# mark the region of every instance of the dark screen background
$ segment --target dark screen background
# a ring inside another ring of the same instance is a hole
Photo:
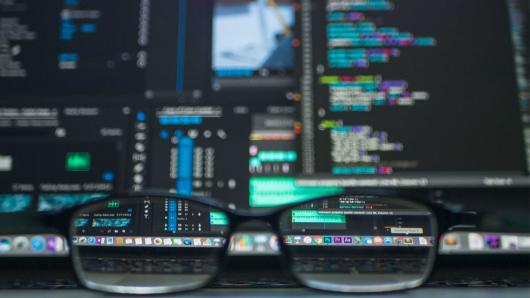
[[[234,191],[213,189],[206,194],[249,208],[249,179],[262,177],[293,178],[297,167],[291,166],[288,174],[249,174],[249,146],[259,142],[249,140],[255,115],[271,115],[268,105],[294,107],[280,116],[288,117],[298,105],[286,99],[284,91],[249,88],[228,93],[211,93],[211,60],[213,0],[185,1],[185,46],[180,48],[178,39],[182,0],[114,0],[79,0],[79,9],[99,10],[101,14],[96,32],[68,42],[60,41],[61,11],[69,1],[18,0],[21,6],[12,11],[0,5],[0,18],[17,18],[37,35],[37,40],[14,42],[22,46],[19,58],[28,72],[28,78],[0,78],[0,108],[57,108],[57,125],[10,125],[19,121],[0,114],[0,155],[14,158],[13,171],[0,171],[0,196],[24,193],[13,186],[22,183],[32,184],[32,206],[38,206],[40,177],[45,176],[57,184],[72,182],[81,184],[85,181],[112,184],[112,191],[130,191],[136,174],[133,170],[141,156],[147,160],[141,171],[144,190],[152,188],[167,190],[176,184],[169,177],[169,143],[161,142],[155,113],[159,107],[186,105],[217,105],[230,112],[237,105],[249,107],[249,114],[236,116],[227,111],[226,118],[206,123],[200,130],[226,128],[232,139],[214,146],[219,147],[215,178],[235,177],[238,183]],[[384,160],[417,160],[420,166],[409,171],[429,173],[499,171],[524,172],[525,162],[508,12],[505,1],[470,0],[463,2],[454,0],[436,1],[404,0],[396,3],[396,12],[366,13],[370,17],[377,17],[379,25],[392,26],[419,36],[435,36],[438,42],[436,48],[404,48],[400,58],[392,58],[389,64],[375,64],[366,70],[344,70],[341,74],[383,74],[384,79],[407,79],[411,90],[425,90],[431,94],[430,100],[408,107],[377,107],[370,113],[328,113],[328,118],[342,118],[346,124],[366,124],[388,133],[390,142],[403,142],[405,152],[381,154]],[[314,1],[313,22],[315,64],[326,64],[325,1]],[[63,169],[67,152],[91,152],[94,171],[77,174],[78,181]],[[331,166],[328,134],[318,132],[314,141],[318,153],[317,172],[328,173]],[[145,47],[138,45],[140,7],[149,2],[149,44]],[[78,70],[59,71],[57,57],[61,52],[78,52],[81,58]],[[184,48],[184,91],[199,91],[200,97],[181,96],[176,87],[179,49]],[[288,141],[259,141],[260,151],[294,151]],[[139,111],[146,114],[145,150],[142,156],[135,149],[141,135],[136,118]],[[99,109],[95,116],[65,116],[65,107]],[[327,108],[327,86],[315,85],[317,106]],[[305,189],[301,192],[298,184],[282,194],[291,199],[302,194],[319,194],[322,190]],[[139,68],[136,64],[136,53],[148,51],[148,68]],[[152,90],[163,92],[166,96],[150,98],[144,94]],[[103,174],[108,171],[115,174],[111,182],[103,181]],[[66,137],[58,137],[56,130],[66,130]],[[265,191],[274,191],[281,188],[274,185]],[[281,179],[275,179],[272,183],[287,183]],[[297,152],[298,161],[303,157],[303,152]],[[261,133],[271,132],[260,126]],[[123,53],[131,54],[125,61]],[[272,202],[287,202],[282,198]]]
[[[419,163],[417,168],[395,171],[426,172],[491,172],[500,171],[525,172],[524,147],[520,111],[514,68],[509,16],[506,1],[421,1],[410,0],[393,2],[396,10],[387,12],[365,12],[366,18],[375,19],[378,27],[395,27],[402,32],[410,32],[416,36],[431,36],[437,39],[436,47],[413,47],[401,48],[401,57],[393,58],[387,63],[373,64],[367,69],[326,70],[326,74],[353,75],[370,75],[381,74],[384,80],[407,80],[411,91],[419,90],[429,92],[431,98],[427,101],[417,101],[414,106],[395,106],[375,107],[369,112],[351,112],[335,113],[328,110],[328,86],[315,83],[319,76],[315,75],[314,114],[315,126],[323,119],[342,119],[346,125],[371,125],[375,130],[388,132],[389,142],[401,142],[404,146],[404,152],[381,153],[382,160],[413,160]],[[313,51],[315,67],[319,64],[327,65],[326,52],[326,13],[324,1],[313,5]],[[329,131],[320,132],[316,126],[314,144],[316,155],[316,173],[329,173],[333,164],[329,153],[331,149]],[[321,107],[327,109],[327,115],[320,119],[315,111]]]

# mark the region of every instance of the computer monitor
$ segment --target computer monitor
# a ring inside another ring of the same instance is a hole
[[[502,1],[408,1],[404,2],[387,0],[359,1],[301,1],[301,91],[302,95],[299,119],[301,127],[299,141],[301,175],[299,183],[305,186],[376,187],[482,187],[487,186],[514,187],[529,187],[528,138],[528,97],[518,91],[514,57],[514,41],[512,36],[509,3]]]
[[[289,55],[276,59],[272,48],[282,21],[294,22],[294,11],[289,2],[269,3],[265,1],[210,1],[199,3],[191,1],[118,1],[110,3],[101,1],[64,0],[45,4],[28,1],[7,2],[2,4],[3,28],[6,46],[6,59],[1,68],[0,83],[2,87],[1,127],[3,140],[1,148],[2,204],[4,212],[45,211],[64,208],[103,196],[107,193],[157,189],[177,193],[218,197],[240,208],[268,207],[306,197],[308,191],[298,190],[294,182],[296,155],[294,147],[293,118],[295,107],[284,98],[265,98],[259,106],[250,100],[229,103],[220,96],[213,98],[212,77],[236,68],[225,55],[230,25],[264,14],[267,22],[258,24],[252,29],[269,33],[247,40],[253,34],[242,36],[240,46],[257,43],[258,47],[246,55],[260,54],[261,61],[252,66],[259,70],[238,80],[242,82],[264,76],[264,69],[270,64],[268,78],[272,78],[274,70],[286,80],[293,80],[293,49],[288,45]],[[277,182],[284,185],[278,189],[270,186]]]
[[[351,186],[376,186],[441,188],[486,186],[495,187],[528,186],[528,166],[530,158],[530,121],[527,92],[527,19],[521,1],[469,2],[444,1],[433,8],[426,2],[367,1],[161,0],[59,0],[47,1],[13,0],[0,2],[0,212],[24,216],[25,212],[58,210],[119,192],[154,190],[218,198],[235,208],[265,209],[310,198],[346,192]]]

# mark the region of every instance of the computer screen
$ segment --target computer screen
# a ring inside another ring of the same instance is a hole
[[[214,90],[245,88],[285,88],[292,87],[294,83],[294,50],[292,45],[295,19],[295,11],[292,5],[292,1],[287,0],[277,1],[243,1],[219,0],[214,3],[212,31],[212,68],[214,73],[212,83]]]
[[[314,185],[391,187],[498,186],[528,185],[528,167],[522,120],[527,111],[522,111],[514,68],[514,49],[510,26],[509,7],[505,1],[434,1],[330,1],[302,1],[301,17],[302,78],[302,97],[299,118],[302,127],[300,135],[300,161],[303,177],[299,182],[306,186]]]
[[[234,208],[267,208],[311,197],[342,192],[340,188],[305,188],[296,185],[298,152],[293,128],[296,105],[286,96],[295,92],[294,25],[297,8],[291,1],[210,1],[199,3],[186,0],[105,2],[75,0],[55,1],[49,5],[21,0],[2,3],[2,29],[5,46],[5,60],[1,67],[2,103],[0,107],[2,138],[1,153],[2,204],[4,212],[43,211],[63,209],[117,192],[158,190],[187,195],[208,196],[227,201]],[[254,93],[252,98],[235,99],[223,93],[226,88]],[[253,92],[257,81],[266,82],[258,88],[281,90],[284,96]],[[246,34],[231,34],[242,22],[248,24]]]
[[[0,213],[21,214],[58,210],[106,197],[111,193],[157,191],[217,198],[235,208],[265,209],[310,198],[343,193],[356,186],[424,187],[429,188],[530,186],[530,120],[528,94],[528,8],[524,1],[455,1],[331,0],[324,1],[294,0],[119,0],[113,1],[89,0],[0,0]]]

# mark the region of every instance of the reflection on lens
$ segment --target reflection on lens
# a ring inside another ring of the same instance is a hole
[[[376,292],[396,290],[419,286],[427,277],[432,267],[435,249],[435,220],[430,210],[424,206],[397,198],[383,198],[367,196],[343,196],[313,201],[290,209],[282,214],[280,224],[281,231],[292,262],[292,270],[302,283],[314,288],[347,292]]]
[[[219,259],[224,250],[228,228],[228,220],[225,213],[208,206],[184,199],[174,198],[151,198],[122,198],[98,202],[76,213],[72,221],[71,232],[73,248],[72,253],[77,272],[82,282],[89,288],[119,293],[150,294],[193,289],[204,286],[218,271]]]

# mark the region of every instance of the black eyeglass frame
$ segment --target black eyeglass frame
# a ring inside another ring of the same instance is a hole
[[[439,203],[428,202],[422,196],[415,196],[408,193],[406,197],[400,195],[399,191],[383,191],[358,191],[351,193],[314,198],[299,202],[287,204],[262,214],[247,210],[235,210],[219,200],[205,197],[183,196],[162,192],[148,192],[110,195],[102,200],[92,201],[58,212],[38,213],[36,220],[45,226],[52,229],[65,238],[71,250],[75,249],[72,242],[71,222],[78,211],[102,202],[119,199],[137,199],[156,198],[160,199],[171,198],[186,200],[214,208],[225,213],[228,218],[228,233],[221,255],[227,255],[229,247],[229,241],[236,228],[243,223],[251,221],[261,221],[267,223],[270,227],[272,232],[278,236],[278,242],[281,254],[281,261],[285,271],[297,282],[306,287],[319,290],[348,293],[371,293],[404,290],[421,286],[429,277],[435,261],[435,256],[438,249],[439,241],[436,241],[434,246],[429,255],[428,269],[423,279],[404,284],[397,284],[393,286],[361,290],[329,288],[316,288],[309,285],[292,272],[290,251],[287,247],[280,228],[280,217],[285,211],[298,206],[316,201],[336,198],[340,196],[357,196],[383,198],[403,201],[431,211],[434,221],[433,228],[433,236],[436,240],[440,238],[443,233],[459,227],[469,228],[474,227],[477,220],[477,213],[470,211],[456,212]],[[121,288],[93,284],[89,284],[79,276],[79,265],[72,254],[75,271],[79,282],[89,289],[98,291],[122,294],[154,294],[175,293],[196,290],[206,287],[220,275],[225,264],[221,262],[219,269],[214,275],[203,284],[191,287],[164,287],[158,290],[143,291],[139,288]]]

